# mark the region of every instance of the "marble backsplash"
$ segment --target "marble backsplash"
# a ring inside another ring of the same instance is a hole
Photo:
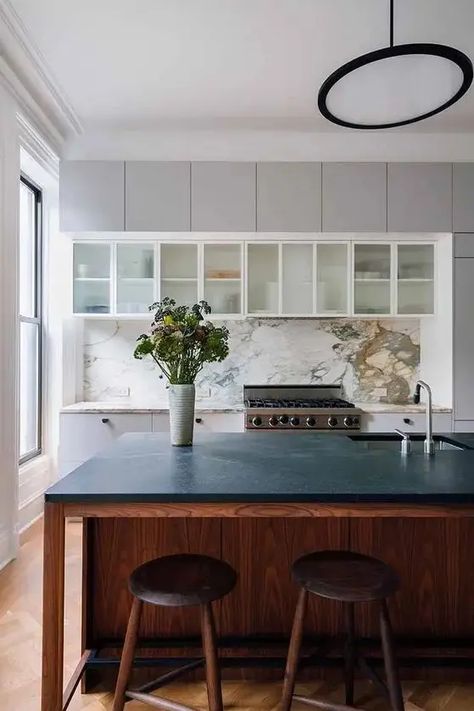
[[[206,365],[197,382],[197,401],[202,406],[228,407],[242,404],[242,384],[342,383],[347,399],[354,401],[383,402],[403,404],[408,402],[419,373],[420,352],[419,339],[419,321],[415,319],[366,320],[344,319],[248,319],[225,322],[230,331],[230,355],[223,363]],[[128,321],[90,321],[84,324],[84,366],[83,397],[84,401],[129,401],[142,406],[162,406],[167,404],[166,382],[161,378],[152,360],[134,360],[133,351],[137,336],[146,329],[146,322]]]

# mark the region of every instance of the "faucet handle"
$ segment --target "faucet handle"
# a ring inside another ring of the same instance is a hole
[[[419,383],[417,383],[415,388],[415,392],[413,396],[413,400],[414,404],[419,404],[420,402],[420,394],[421,388]]]
[[[405,455],[409,454],[411,451],[411,443],[410,434],[398,429],[393,430],[402,438],[401,445],[401,453]]]

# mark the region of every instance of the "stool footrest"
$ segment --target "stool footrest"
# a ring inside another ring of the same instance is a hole
[[[202,658],[183,665],[167,673],[162,675],[156,679],[145,684],[135,689],[134,691],[140,693],[149,693],[173,681],[182,675],[193,670],[203,666],[205,662],[205,658]]]
[[[126,691],[126,697],[140,701],[162,711],[195,711],[195,709],[172,701],[140,692]]]
[[[361,711],[355,707],[342,704],[333,703],[328,701],[324,701],[312,699],[303,696],[297,695],[293,695],[293,699],[298,701],[323,710],[324,711]]]

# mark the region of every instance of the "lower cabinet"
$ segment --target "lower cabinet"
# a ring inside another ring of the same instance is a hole
[[[389,433],[397,429],[407,432],[418,433],[424,433],[426,429],[426,417],[424,413],[401,413],[364,413],[361,418],[361,430],[365,432],[384,432]],[[453,426],[451,413],[433,413],[433,432],[446,433],[452,432]]]

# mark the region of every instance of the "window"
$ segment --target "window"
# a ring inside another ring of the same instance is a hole
[[[42,234],[42,191],[25,177],[21,175],[20,184],[19,246],[19,309],[20,331],[20,464],[41,453],[41,420],[42,404],[41,400],[42,346],[41,252]]]

